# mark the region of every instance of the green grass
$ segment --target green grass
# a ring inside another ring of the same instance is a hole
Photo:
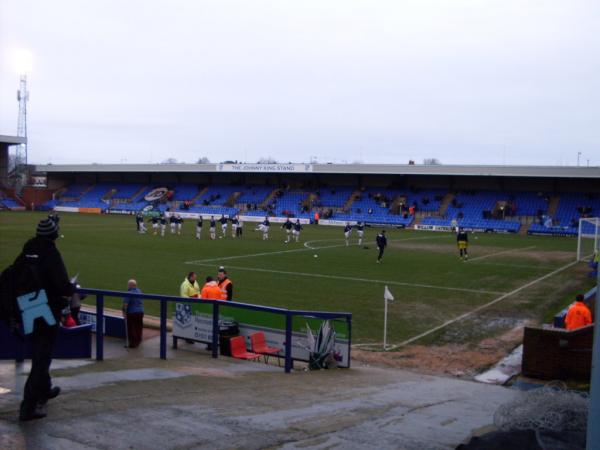
[[[61,214],[61,232],[65,237],[57,242],[70,274],[80,273],[80,283],[85,287],[125,290],[128,278],[136,278],[143,292],[177,295],[180,284],[189,270],[197,271],[201,280],[207,275],[215,275],[219,265],[225,265],[235,286],[234,299],[249,303],[298,309],[353,312],[354,342],[380,342],[383,318],[383,288],[387,284],[397,300],[389,304],[389,342],[400,342],[496,298],[571,262],[575,257],[576,239],[494,234],[471,235],[470,262],[459,261],[454,236],[448,233],[420,232],[408,230],[388,230],[389,245],[382,264],[376,264],[375,229],[367,229],[365,242],[368,249],[357,246],[344,247],[341,229],[334,227],[305,226],[301,243],[284,245],[284,231],[275,225],[271,227],[271,241],[263,241],[250,223],[246,223],[244,240],[223,239],[207,240],[207,227],[201,241],[194,240],[195,222],[189,219],[184,225],[184,235],[162,237],[137,234],[132,216]],[[592,287],[583,262],[504,300],[470,319],[462,321],[424,339],[424,343],[474,341],[503,331],[519,320],[545,321],[568,303],[574,293]],[[16,257],[25,241],[34,234],[36,223],[45,213],[0,213],[0,266],[5,267]],[[146,301],[146,313],[158,314],[158,304]],[[118,307],[120,299],[108,299],[108,306]],[[303,246],[307,240],[316,250]],[[206,261],[187,265],[188,261]]]

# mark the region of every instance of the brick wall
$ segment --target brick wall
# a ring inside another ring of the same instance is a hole
[[[532,328],[526,327],[524,332],[522,370],[523,375],[534,378],[550,380],[567,380],[565,379],[588,381],[591,375],[591,366],[594,324],[586,327],[571,331],[553,328]]]

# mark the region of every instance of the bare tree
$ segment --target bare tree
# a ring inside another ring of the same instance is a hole
[[[207,156],[202,156],[197,160],[197,164],[209,164],[210,162],[210,161]]]
[[[436,158],[426,158],[423,160],[423,164],[426,165],[441,165],[441,162]]]
[[[176,158],[171,157],[162,161],[161,164],[177,164],[179,163]]]

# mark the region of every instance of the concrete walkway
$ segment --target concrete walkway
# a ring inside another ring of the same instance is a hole
[[[121,341],[106,339],[106,361],[53,361],[52,372],[54,384],[63,387],[63,394],[49,403],[47,419],[21,424],[17,420],[19,402],[29,365],[0,362],[0,449],[230,449],[234,448],[255,449],[269,448],[294,449],[451,449],[469,437],[472,431],[491,424],[493,413],[500,404],[514,399],[520,393],[505,388],[446,378],[426,376],[404,371],[365,367],[313,372],[299,370],[287,375],[277,366],[233,360],[225,357],[215,360],[199,345],[182,344],[178,351],[169,350],[169,360],[158,360],[158,337],[143,342],[143,349],[125,351]]]

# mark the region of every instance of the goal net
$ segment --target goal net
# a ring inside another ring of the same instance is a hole
[[[590,258],[596,250],[600,250],[600,241],[599,237],[600,233],[600,217],[594,218],[581,218],[579,221],[578,235],[577,250],[577,261]]]

